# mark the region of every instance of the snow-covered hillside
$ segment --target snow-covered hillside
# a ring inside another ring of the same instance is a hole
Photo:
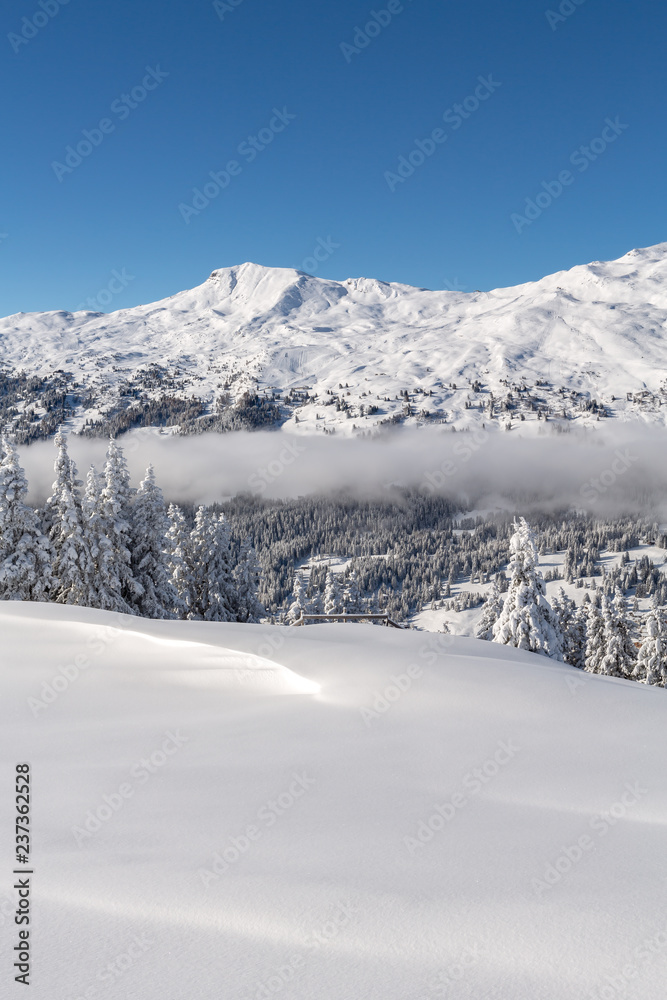
[[[0,895],[0,933],[6,957],[16,943],[16,891],[11,889],[13,817],[9,792],[16,762],[31,761],[33,777],[32,997],[113,1000],[319,998],[548,1000],[614,997],[655,1000],[665,995],[664,843],[667,803],[663,756],[665,690],[587,675],[545,658],[469,639],[348,624],[300,628],[147,621],[82,609],[8,602],[0,607],[2,650],[0,715],[6,794],[0,800],[4,886]]]
[[[503,427],[522,418],[536,429],[538,416],[565,416],[587,424],[600,415],[628,419],[637,416],[663,424],[667,389],[667,242],[651,248],[631,251],[617,261],[579,266],[529,284],[487,292],[432,291],[370,279],[324,280],[293,270],[246,264],[214,271],[202,285],[159,302],[109,314],[57,312],[15,315],[0,321],[0,359],[9,371],[46,375],[72,373],[67,388],[73,407],[71,426],[79,429],[86,418],[98,420],[142,399],[197,396],[211,413],[217,398],[227,391],[232,402],[245,392],[281,395],[282,420],[300,421],[299,430],[371,430],[391,418],[413,423],[443,421],[460,427],[497,420]]]

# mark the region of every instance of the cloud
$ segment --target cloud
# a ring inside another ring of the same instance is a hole
[[[627,510],[658,513],[664,509],[667,492],[667,467],[657,459],[663,453],[667,431],[635,425],[612,425],[610,429],[564,434],[553,433],[547,424],[547,433],[523,437],[516,432],[481,430],[454,433],[448,428],[400,429],[377,438],[345,438],[326,435],[293,435],[281,431],[236,433],[178,437],[150,430],[134,431],[120,438],[136,486],[150,461],[167,498],[176,502],[211,503],[245,490],[266,497],[287,497],[344,490],[364,496],[384,493],[391,484],[418,487],[424,491],[479,506],[484,504],[539,509],[560,509],[573,506],[603,515]],[[55,450],[51,442],[40,442],[19,450],[30,481],[32,501],[41,503],[51,490]],[[78,466],[81,479],[91,463],[103,467],[106,441],[70,436],[70,451]]]

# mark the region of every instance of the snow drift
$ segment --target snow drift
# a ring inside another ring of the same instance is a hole
[[[17,761],[31,761],[34,778],[33,995],[38,998],[239,998],[286,996],[293,1000],[376,996],[388,1000],[447,996],[580,999],[619,996],[656,1000],[663,996],[667,930],[662,879],[667,800],[662,753],[666,691],[587,675],[539,656],[468,639],[355,625],[290,628],[148,621],[74,608],[10,603],[0,606],[3,764],[9,782]],[[12,871],[13,810],[8,794],[1,801],[3,871]],[[6,878],[0,909],[5,955],[14,947],[13,893]],[[257,686],[253,679],[267,669],[272,683]],[[226,673],[248,674],[228,685]]]

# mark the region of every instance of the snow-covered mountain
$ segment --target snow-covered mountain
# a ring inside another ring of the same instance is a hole
[[[269,268],[249,263],[214,271],[202,285],[158,302],[108,314],[85,312],[22,313],[0,320],[0,357],[6,375],[24,372],[60,378],[73,429],[133,407],[138,412],[148,399],[198,397],[188,414],[196,431],[199,415],[216,411],[216,399],[227,392],[230,405],[245,393],[276,396],[282,422],[300,423],[299,430],[371,431],[384,421],[447,422],[460,428],[484,421],[528,425],[546,416],[587,423],[602,416],[663,422],[667,399],[667,242],[647,249],[633,250],[617,261],[579,266],[524,285],[487,292],[434,291],[371,279],[325,280],[291,269]],[[24,426],[43,415],[37,395],[14,395],[16,412],[29,411]],[[146,417],[146,423],[170,422],[164,413]]]

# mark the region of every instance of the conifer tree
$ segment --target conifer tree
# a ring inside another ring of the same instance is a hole
[[[511,558],[510,563],[511,580],[501,613],[493,629],[493,641],[538,653],[557,659],[562,659],[562,642],[555,614],[546,599],[544,582],[537,568],[538,559],[533,534],[525,519],[520,517],[510,541]]]
[[[604,629],[604,623],[600,608],[594,600],[585,606],[586,622],[586,641],[584,658],[585,670],[591,673],[598,673],[601,663],[606,651]]]
[[[662,623],[658,615],[653,612],[648,615],[644,630],[642,643],[633,673],[633,678],[647,684],[667,687],[667,641]]]
[[[323,594],[319,587],[313,583],[311,578],[306,594],[306,603],[304,606],[304,611],[315,614],[319,614],[323,613]]]
[[[53,467],[57,477],[52,485],[51,494],[46,501],[43,513],[43,525],[50,537],[54,523],[60,518],[59,505],[63,490],[68,490],[77,500],[79,488],[83,485],[77,478],[76,467],[68,454],[67,440],[64,432],[61,428],[54,437],[54,444],[59,450]]]
[[[630,638],[629,625],[623,596],[619,591],[613,600],[605,596],[603,600],[602,614],[604,623],[604,640],[605,650],[599,668],[599,673],[609,676],[627,678],[632,676],[636,659],[636,649]]]
[[[586,646],[587,614],[586,606],[583,604],[574,611],[570,624],[567,642],[568,642],[568,651],[567,662],[579,669],[585,669]]]
[[[171,618],[179,599],[171,579],[166,536],[170,526],[162,493],[156,482],[153,468],[150,464],[137,491],[133,507],[131,565],[132,575],[141,588],[141,593],[135,600],[138,613],[145,617],[157,619]]]
[[[343,605],[345,613],[357,613],[361,611],[361,596],[356,572],[351,570],[346,582],[343,595]]]
[[[176,595],[174,609],[177,617],[186,617],[193,601],[193,588],[194,584],[191,540],[183,512],[176,504],[170,504],[167,513],[169,521],[169,525],[166,536],[166,544],[171,581]]]
[[[585,623],[579,612],[575,601],[567,596],[562,585],[551,603],[558,623],[558,627],[563,640],[563,660],[573,666],[583,669],[585,648]]]
[[[132,506],[133,492],[130,485],[130,477],[122,450],[112,438],[108,447],[104,473],[104,485],[100,497],[100,513],[106,535],[111,544],[111,556],[107,568],[106,588],[113,606],[110,610],[133,613],[139,613],[139,603],[144,587],[133,577],[131,556],[132,536]]]
[[[236,589],[238,605],[237,612],[237,621],[251,623],[258,623],[266,614],[266,610],[258,598],[258,592],[261,575],[261,570],[253,544],[249,537],[244,540],[241,546],[238,562],[233,572],[233,581]]]
[[[106,523],[101,512],[101,493],[104,483],[92,465],[87,474],[84,494],[81,505],[89,553],[92,578],[89,582],[89,606],[106,610],[115,610],[117,606],[117,599],[114,593],[114,581],[113,574],[114,556],[111,542],[106,533]]]
[[[237,620],[238,610],[238,596],[233,581],[231,563],[229,531],[223,514],[217,515],[200,505],[195,518],[195,525],[191,534],[191,550],[193,581],[193,597],[188,617],[197,620],[228,622]]]
[[[65,434],[60,431],[55,437],[58,454],[55,464],[56,479],[46,505],[50,522],[50,540],[52,552],[54,584],[53,597],[57,603],[96,607],[96,572],[91,551],[86,520],[79,491],[81,484],[77,477],[76,466],[69,456]]]
[[[324,613],[328,615],[336,614],[340,613],[341,600],[340,587],[337,577],[330,568],[327,573],[324,597]]]
[[[300,619],[303,613],[307,613],[308,604],[302,579],[299,571],[295,572],[291,603],[288,610],[288,621],[292,623]]]
[[[493,641],[493,629],[501,613],[504,601],[500,590],[498,578],[494,577],[490,590],[487,595],[482,609],[481,616],[477,624],[475,632],[476,638],[489,641]]]
[[[24,472],[20,465],[15,447],[4,435],[2,441],[3,458],[0,464],[0,600],[45,601],[50,599],[53,585],[51,566],[52,555],[48,539],[42,531],[36,512],[25,503],[28,487]]]

